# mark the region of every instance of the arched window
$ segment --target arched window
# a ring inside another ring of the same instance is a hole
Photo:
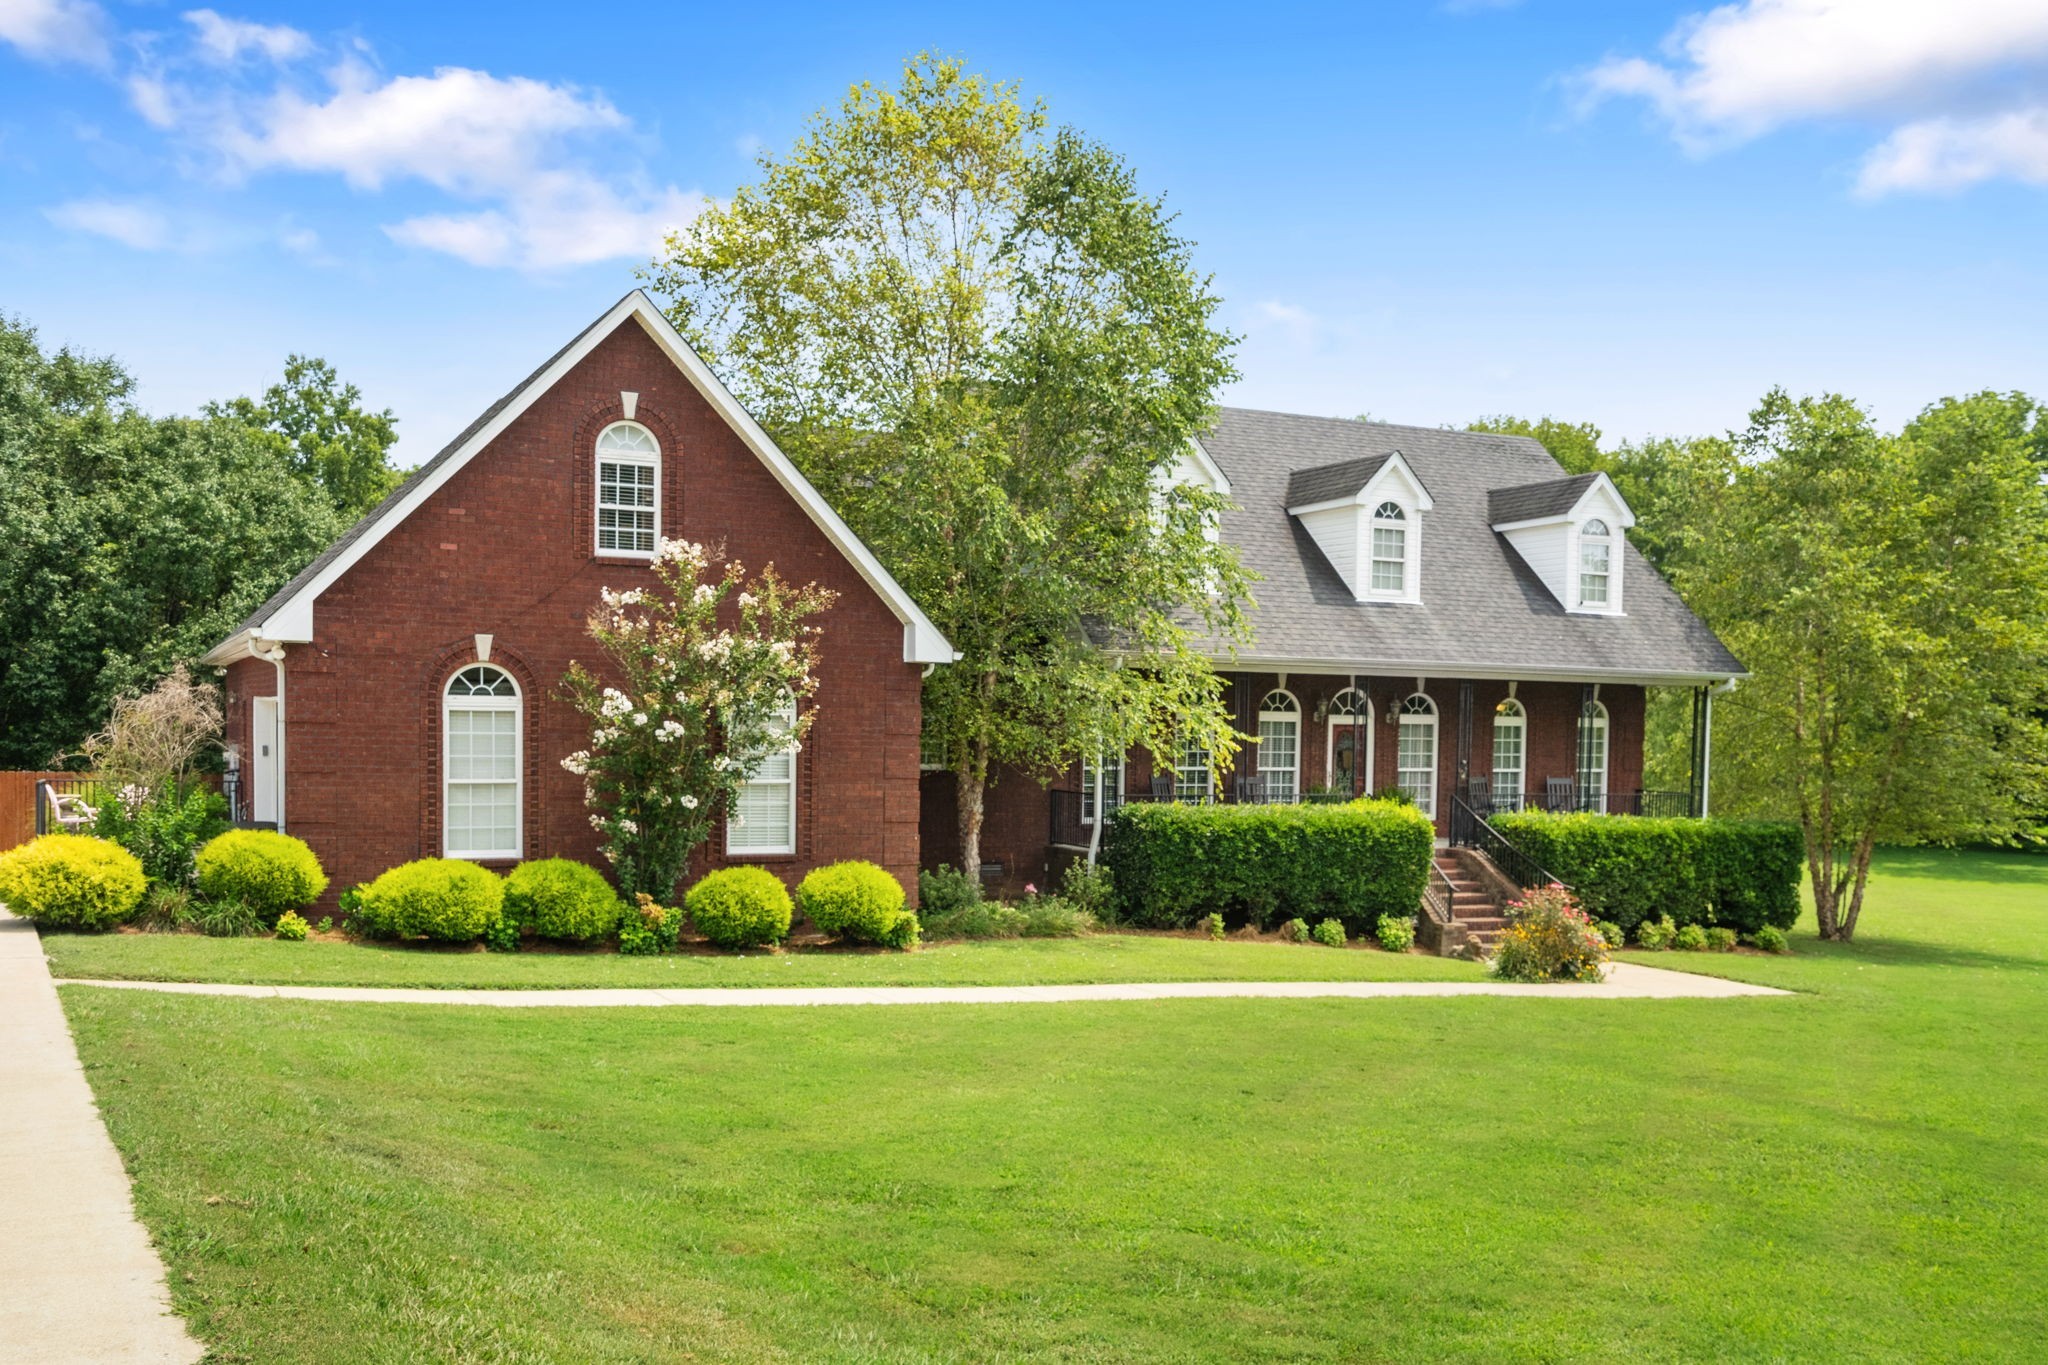
[[[1265,696],[1261,703],[1258,719],[1258,769],[1266,801],[1291,803],[1299,799],[1300,709],[1295,697],[1285,690],[1276,689]]]
[[[659,533],[659,444],[646,428],[632,422],[616,422],[605,428],[596,441],[596,548],[599,553],[650,558],[656,550]]]
[[[1406,591],[1407,545],[1407,518],[1404,509],[1396,502],[1386,501],[1375,507],[1371,527],[1371,558],[1369,584],[1373,592],[1402,593]]]
[[[1579,543],[1579,591],[1580,605],[1590,607],[1605,607],[1609,605],[1613,546],[1612,534],[1606,522],[1596,518],[1585,523],[1580,532]]]
[[[1586,704],[1581,714],[1578,737],[1577,784],[1581,809],[1605,813],[1608,802],[1607,782],[1608,772],[1608,712],[1602,703],[1594,701]]]
[[[761,856],[794,855],[796,844],[797,789],[797,748],[794,744],[763,759],[742,785],[736,797],[734,813],[728,818],[726,844],[728,854]],[[786,699],[773,724],[785,735],[793,730],[798,719],[794,699]]]
[[[522,725],[520,691],[512,676],[499,668],[479,663],[459,670],[445,685],[443,701],[443,852],[446,857],[474,859],[515,859],[521,856]]]
[[[1510,697],[1497,705],[1493,720],[1492,779],[1493,803],[1497,809],[1519,810],[1524,799],[1526,758],[1526,713],[1520,702]]]
[[[1397,783],[1423,812],[1434,818],[1436,812],[1437,710],[1432,700],[1420,692],[1403,699],[1398,712],[1397,745]]]
[[[1358,688],[1346,688],[1331,699],[1328,710],[1327,781],[1333,789],[1348,795],[1368,791],[1371,783],[1373,745],[1373,709],[1369,698]]]

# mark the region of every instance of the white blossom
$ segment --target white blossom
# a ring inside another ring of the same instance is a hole
[[[693,795],[685,793],[679,797],[680,804],[686,809],[696,809],[699,804],[698,799]]]
[[[635,726],[644,727],[648,722],[648,717],[645,711],[636,711],[631,715],[632,722]]]
[[[581,776],[587,774],[589,769],[589,752],[579,750],[561,760],[561,766],[570,773]]]

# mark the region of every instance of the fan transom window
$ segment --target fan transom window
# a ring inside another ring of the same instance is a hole
[[[488,665],[473,665],[454,674],[443,691],[443,856],[478,859],[518,858],[521,854],[520,804],[522,776],[521,699],[517,685],[508,673]]]
[[[596,548],[603,553],[653,556],[658,540],[660,446],[649,430],[635,423],[623,422],[611,425],[601,433],[596,444],[597,476]]]

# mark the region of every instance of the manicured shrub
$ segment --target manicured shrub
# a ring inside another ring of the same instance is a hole
[[[134,855],[114,842],[86,835],[47,834],[0,855],[0,900],[15,914],[42,926],[101,931],[120,923],[136,910],[148,885],[141,863]]]
[[[131,808],[123,799],[105,799],[99,804],[93,831],[103,838],[113,839],[138,857],[151,884],[175,889],[193,884],[195,852],[229,826],[225,797],[207,788],[195,786],[180,794],[173,786]]]
[[[1326,918],[1313,927],[1311,935],[1315,942],[1331,948],[1341,948],[1347,945],[1347,937],[1342,923],[1333,918]],[[1383,917],[1382,924],[1386,924],[1391,917]]]
[[[1509,923],[1496,942],[1491,973],[1497,979],[1520,982],[1597,982],[1607,958],[1607,943],[1571,895],[1558,885],[1530,891],[1507,907]]]
[[[1769,953],[1781,954],[1789,951],[1789,941],[1784,931],[1774,926],[1766,926],[1752,933],[1750,940],[1755,947]]]
[[[1383,949],[1390,952],[1407,952],[1412,948],[1415,937],[1415,919],[1411,916],[1389,916],[1382,916],[1375,927],[1375,936]]]
[[[1709,944],[1705,928],[1698,924],[1685,924],[1678,928],[1672,942],[1673,948],[1684,951],[1704,951]]]
[[[1625,941],[1625,933],[1619,925],[1607,920],[1603,920],[1595,922],[1595,927],[1611,950],[1623,948]]]
[[[819,932],[843,941],[899,948],[915,945],[918,935],[917,916],[907,908],[903,886],[883,868],[865,860],[848,860],[813,870],[800,882],[795,902]]]
[[[1737,935],[1735,930],[1721,926],[1707,928],[1705,932],[1706,947],[1713,951],[1731,951],[1736,947]]]
[[[619,951],[626,955],[656,955],[674,950],[679,942],[684,914],[680,908],[661,906],[644,892],[636,895],[635,905],[624,908],[618,924]]]
[[[1281,924],[1278,932],[1283,940],[1292,943],[1307,943],[1311,941],[1310,930],[1305,921],[1299,918],[1292,918]]]
[[[623,909],[619,897],[601,873],[588,865],[565,858],[553,858],[519,864],[505,879],[502,913],[506,923],[542,938],[588,943],[610,937],[617,928]]]
[[[287,911],[278,918],[275,929],[276,938],[284,941],[301,942],[307,939],[311,927],[306,920],[294,911]]]
[[[310,846],[295,837],[269,830],[237,829],[221,834],[202,847],[195,860],[198,888],[207,899],[242,901],[267,923],[273,923],[282,913],[311,904],[327,888],[328,880]]]
[[[758,867],[734,867],[711,872],[688,891],[684,904],[698,932],[719,948],[741,949],[778,943],[788,935],[792,918],[792,900],[780,880]]]
[[[502,917],[503,880],[473,862],[434,858],[415,861],[387,871],[360,890],[351,925],[376,937],[472,941],[479,939]]]
[[[934,870],[919,873],[919,912],[928,924],[937,919],[951,917],[957,912],[982,904],[983,899],[978,881],[972,876],[943,864]]]
[[[1646,950],[1661,951],[1671,947],[1677,931],[1677,925],[1666,915],[1654,920],[1646,920],[1636,925],[1636,935],[1639,946]]]
[[[1764,926],[1788,927],[1797,919],[1804,854],[1798,828],[1788,823],[1707,820],[1525,811],[1494,816],[1493,824],[1549,873],[1570,885],[1587,912],[1629,930],[1646,920],[1667,916],[1676,924],[1723,924],[1748,933]]]
[[[1432,822],[1412,806],[1385,801],[1361,801],[1338,805],[1226,805],[1128,804],[1112,814],[1100,857],[1111,873],[1123,920],[1145,927],[1187,928],[1212,911],[1264,926],[1286,918],[1334,916],[1355,933],[1369,933],[1381,915],[1412,915],[1420,902],[1435,841]]]
[[[1200,926],[1211,940],[1223,940],[1226,936],[1225,922],[1221,914],[1212,912],[1201,919]]]

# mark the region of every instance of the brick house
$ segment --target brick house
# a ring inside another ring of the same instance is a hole
[[[949,643],[639,290],[627,296],[490,408],[205,657],[225,672],[228,743],[240,760],[238,815],[306,838],[325,863],[335,892],[419,856],[461,856],[503,869],[521,860],[560,855],[600,864],[580,782],[559,761],[589,741],[581,718],[554,694],[573,657],[596,663],[584,622],[601,589],[652,585],[649,559],[664,536],[720,545],[741,562],[835,589],[839,599],[822,617],[815,718],[802,750],[764,765],[741,796],[745,820],[715,829],[692,868],[756,862],[793,881],[814,866],[854,856],[878,862],[914,889],[919,852],[920,673],[954,657]]]
[[[1245,744],[1230,770],[1212,776],[1208,755],[1190,751],[1159,773],[1141,751],[1105,764],[1102,805],[1147,799],[1289,801],[1402,788],[1449,834],[1459,802],[1479,812],[1535,805],[1599,811],[1704,814],[1712,693],[1745,675],[1742,666],[1625,538],[1635,517],[1605,475],[1568,476],[1537,441],[1517,437],[1228,409],[1172,477],[1199,480],[1232,499],[1218,532],[1256,574],[1250,643],[1214,656]],[[987,795],[982,856],[1011,885],[1048,876],[1088,844],[1096,818],[1096,764],[1082,764],[1048,785],[1022,773],[1001,773]],[[1646,687],[1692,689],[1692,770],[1686,791],[1643,790]],[[926,865],[958,857],[951,775],[928,769],[923,784]]]

